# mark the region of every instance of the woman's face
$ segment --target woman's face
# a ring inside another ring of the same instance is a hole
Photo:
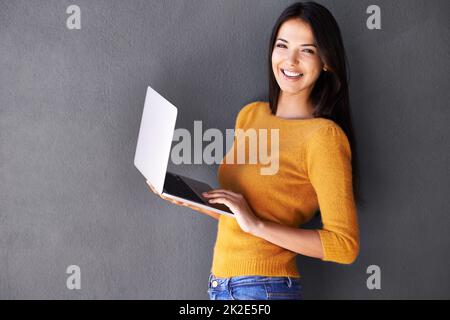
[[[272,54],[272,68],[276,79],[281,90],[286,93],[295,94],[300,93],[305,90],[308,95],[312,90],[323,68],[323,64],[319,56],[312,30],[308,24],[298,19],[291,19],[283,23],[278,32]],[[285,71],[292,72],[286,76]]]

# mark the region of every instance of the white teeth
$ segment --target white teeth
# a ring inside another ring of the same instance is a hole
[[[292,72],[282,69],[282,71],[286,76],[293,77],[297,77],[304,74],[300,73],[296,73]]]

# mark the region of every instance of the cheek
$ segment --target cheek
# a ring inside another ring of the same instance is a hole
[[[272,64],[273,69],[276,65],[277,63],[276,57],[273,55],[272,56],[272,60],[271,58]]]
[[[307,73],[313,77],[318,77],[320,74],[322,68],[321,67],[320,63],[319,63],[316,61],[308,61],[308,63],[305,63],[304,68],[305,66]]]
[[[272,70],[275,76],[277,76],[277,66],[278,64],[276,60],[272,57]]]
[[[282,53],[281,55],[278,51],[275,50],[272,54],[272,65],[276,65],[280,63],[283,59]]]

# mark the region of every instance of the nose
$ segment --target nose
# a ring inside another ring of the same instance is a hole
[[[294,50],[290,52],[288,57],[288,61],[289,61],[291,65],[296,65],[300,62],[299,61],[297,57],[297,53],[296,50]]]

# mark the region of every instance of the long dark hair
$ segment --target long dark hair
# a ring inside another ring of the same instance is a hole
[[[362,202],[359,192],[359,168],[357,159],[356,144],[351,117],[348,85],[347,60],[339,26],[330,11],[323,6],[314,2],[297,2],[285,9],[277,20],[273,28],[270,40],[268,56],[269,102],[272,114],[276,114],[280,90],[272,69],[272,54],[279,29],[284,22],[291,19],[299,19],[311,26],[318,49],[319,56],[327,67],[328,71],[322,71],[313,88],[310,97],[315,109],[312,116],[330,119],[340,126],[348,138],[352,154],[353,190],[356,202]]]

